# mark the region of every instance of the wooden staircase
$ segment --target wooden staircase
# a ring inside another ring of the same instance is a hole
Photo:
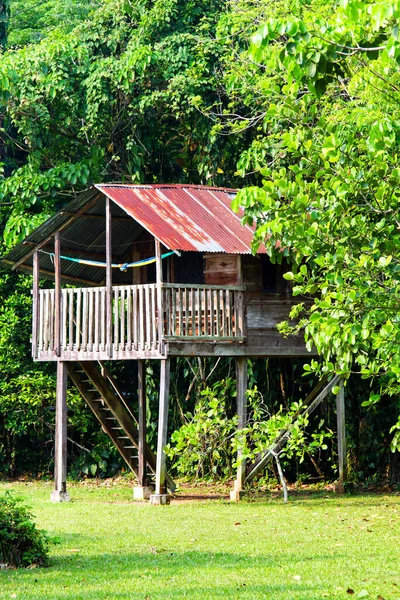
[[[139,434],[137,421],[119,389],[103,363],[89,362],[68,363],[68,374],[71,379],[100,423],[104,432],[109,436],[132,472],[138,477],[138,464],[137,457],[133,453],[134,449],[138,450],[139,442]],[[155,474],[156,466],[156,457],[146,443],[145,448],[145,456],[146,462],[152,473]],[[167,473],[166,479],[167,487],[170,493],[175,492],[176,486]]]

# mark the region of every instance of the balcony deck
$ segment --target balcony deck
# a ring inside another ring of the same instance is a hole
[[[75,288],[65,288],[61,290],[61,307],[59,319],[55,311],[56,301],[54,289],[41,289],[38,296],[37,323],[33,328],[32,353],[35,360],[42,361],[60,360],[67,361],[104,360],[111,359],[116,360],[150,358],[161,358],[166,356],[167,343],[186,342],[239,343],[245,340],[243,288],[236,286],[187,285],[164,283],[158,289],[156,284],[113,286],[112,291],[110,318],[107,323],[107,287]]]

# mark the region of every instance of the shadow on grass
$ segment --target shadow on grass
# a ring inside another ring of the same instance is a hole
[[[295,504],[305,506],[313,506],[317,507],[324,504],[331,505],[336,502],[338,506],[350,506],[355,507],[358,499],[362,506],[369,507],[382,506],[382,500],[386,499],[388,503],[400,503],[400,492],[396,491],[375,492],[358,490],[347,492],[344,494],[338,494],[330,490],[319,490],[311,491],[308,489],[289,490],[289,501],[287,506]],[[283,496],[281,491],[250,491],[244,495],[243,502],[248,504],[257,503],[272,505],[283,504]]]
[[[299,557],[293,554],[281,555],[277,557],[268,554],[255,556],[244,555],[238,552],[202,552],[198,551],[176,552],[153,548],[143,553],[133,552],[109,553],[88,556],[68,553],[51,559],[50,568],[31,571],[13,571],[13,589],[20,585],[30,590],[33,595],[27,594],[27,598],[47,598],[65,600],[139,599],[156,600],[187,598],[194,600],[227,600],[232,598],[286,600],[293,597],[297,600],[318,599],[326,589],[319,583],[312,584],[295,581],[296,564],[303,561],[315,561],[317,571],[319,562],[332,558],[331,556]]]

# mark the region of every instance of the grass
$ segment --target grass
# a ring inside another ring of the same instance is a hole
[[[326,492],[313,496],[296,496],[285,506],[280,499],[265,499],[235,505],[223,500],[178,502],[166,507],[156,507],[132,501],[132,489],[127,486],[74,486],[69,489],[74,502],[54,505],[49,502],[50,486],[43,483],[0,483],[0,492],[11,488],[30,505],[38,525],[59,541],[51,547],[51,567],[44,569],[0,570],[0,598],[28,600],[38,599],[87,600],[107,599],[162,600],[188,598],[194,600],[264,599],[281,600],[368,598],[391,600],[400,600],[400,495],[337,496]]]

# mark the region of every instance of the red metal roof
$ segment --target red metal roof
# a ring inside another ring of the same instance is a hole
[[[225,188],[215,188],[206,186],[186,185],[128,185],[102,184],[95,186],[132,217],[167,247],[172,250],[208,252],[218,252],[246,254],[251,252],[250,247],[254,232],[252,228],[241,223],[241,214],[233,213],[231,206],[236,190]],[[265,249],[261,247],[257,252],[264,253]]]

